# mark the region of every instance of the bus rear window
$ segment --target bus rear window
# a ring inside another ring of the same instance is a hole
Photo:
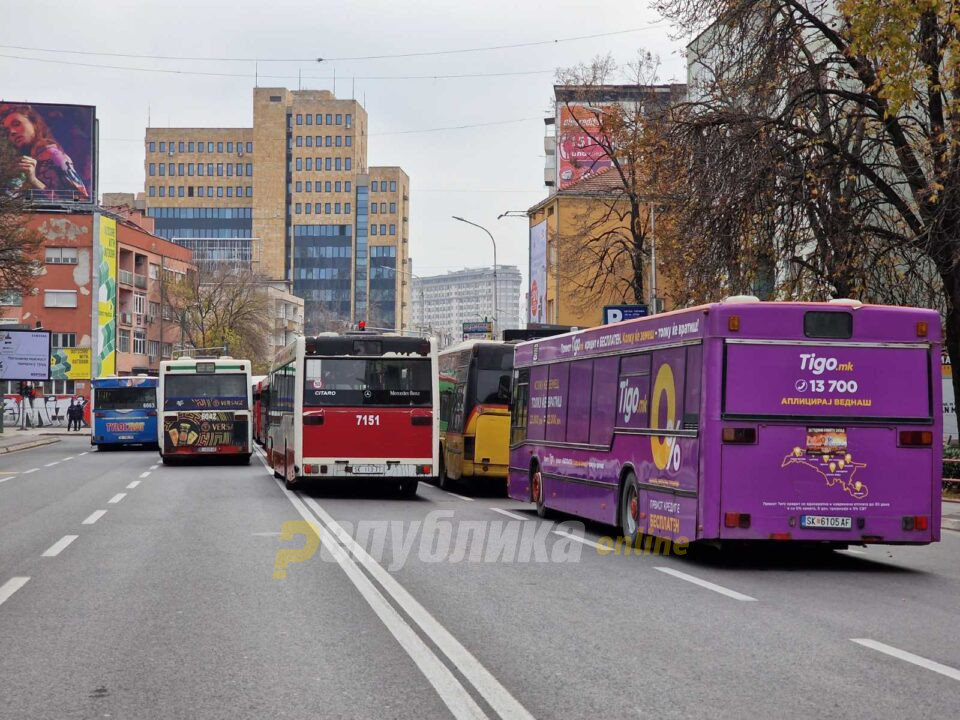
[[[304,406],[432,406],[432,387],[431,362],[427,359],[335,358],[331,359],[307,358],[304,384]]]
[[[210,375],[167,375],[165,379],[164,396],[164,410],[218,409],[231,410],[247,409],[248,376],[240,373],[222,373]]]
[[[112,388],[96,389],[94,397],[94,405],[97,410],[151,409],[156,409],[156,388],[139,388],[131,387],[129,388]]]
[[[833,312],[809,311],[804,314],[804,333],[806,337],[815,338],[848,339],[852,337],[852,315],[845,312]]]

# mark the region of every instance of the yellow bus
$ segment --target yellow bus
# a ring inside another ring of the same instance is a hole
[[[454,483],[470,486],[492,481],[505,489],[509,462],[510,400],[514,344],[491,341],[476,340],[464,342],[441,352],[439,358],[440,412],[440,466],[437,479],[441,487],[448,488]]]

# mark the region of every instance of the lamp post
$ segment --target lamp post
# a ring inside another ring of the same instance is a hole
[[[497,336],[496,332],[498,320],[498,294],[496,244],[493,235],[484,227],[478,224],[458,216],[451,216],[455,220],[460,221],[478,228],[484,231],[490,238],[493,245],[493,255],[494,263],[493,267],[494,293],[494,317],[493,334],[495,340]]]

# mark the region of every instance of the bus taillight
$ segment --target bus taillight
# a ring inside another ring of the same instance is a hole
[[[728,528],[734,528],[749,529],[751,521],[751,517],[749,513],[726,512],[724,516],[724,525]]]
[[[933,433],[930,431],[908,430],[901,430],[899,434],[900,446],[925,447],[929,447],[932,445]]]
[[[429,465],[421,465],[417,467],[417,473],[420,475],[430,475],[433,468]]]
[[[929,526],[929,516],[902,516],[902,529],[906,531],[916,530],[919,531],[926,531]]]

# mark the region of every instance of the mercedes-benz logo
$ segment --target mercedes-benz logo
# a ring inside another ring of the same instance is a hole
[[[372,397],[372,393],[369,389],[364,391],[364,397],[368,399]]]

